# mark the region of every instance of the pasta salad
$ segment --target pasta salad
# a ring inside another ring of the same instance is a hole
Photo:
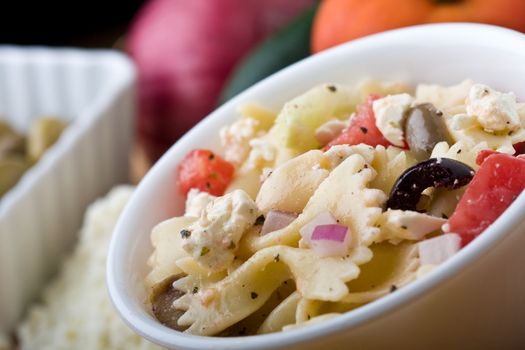
[[[414,89],[402,83],[367,80],[355,86],[332,84],[318,85],[286,103],[278,114],[256,104],[244,104],[239,109],[240,119],[220,130],[221,150],[196,149],[190,152],[180,163],[176,173],[178,190],[187,197],[185,214],[157,224],[150,235],[154,250],[149,260],[150,272],[145,281],[153,313],[160,322],[174,329],[192,334],[211,336],[238,336],[284,331],[335,317],[394,292],[428,273],[452,256],[490,226],[525,188],[525,104],[517,102],[515,94],[497,91],[486,85],[467,80],[453,86],[420,84]]]

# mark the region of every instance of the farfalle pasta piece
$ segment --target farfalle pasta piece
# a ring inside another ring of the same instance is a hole
[[[227,329],[217,334],[217,336],[227,336],[250,335],[258,334],[258,332],[261,328],[264,322],[268,319],[268,315],[270,314],[292,295],[297,293],[293,280],[286,281],[274,291],[268,300],[264,303],[262,307],[258,309],[253,313],[244,319],[227,328]],[[296,322],[293,318],[291,322],[285,324],[290,324]]]
[[[448,114],[452,114],[460,113],[465,111],[465,100],[471,88],[474,84],[473,80],[468,79],[456,85],[449,86],[445,86],[434,84],[420,84],[416,87],[415,102],[418,103],[431,103],[440,110]]]
[[[327,167],[334,168],[340,164],[344,159],[353,154],[360,154],[365,160],[376,172],[376,177],[370,182],[370,187],[382,190],[385,193],[389,193],[393,185],[399,176],[408,168],[416,163],[415,158],[409,153],[400,148],[393,146],[386,148],[381,145],[374,147],[364,144],[357,145],[340,145],[332,146],[329,150],[325,152],[325,157],[328,163]]]
[[[188,256],[188,254],[182,247],[182,238],[179,232],[196,221],[195,217],[185,217],[177,217],[164,221],[153,228],[151,235],[151,239],[154,250],[148,261],[148,266],[150,266],[151,270],[146,279],[146,286],[150,288],[168,278],[183,271],[176,265],[176,261],[181,258]]]
[[[319,150],[311,150],[288,161],[275,169],[262,185],[256,199],[256,203],[258,207],[264,214],[273,209],[297,213],[302,212],[308,201],[320,184],[329,174],[329,170],[325,169],[320,166],[324,158],[323,152]]]
[[[418,255],[417,243],[402,243],[397,245],[393,245],[385,242],[377,244],[371,247],[375,258],[361,267],[361,272],[360,277],[348,283],[350,293],[340,302],[350,304],[360,304],[369,302],[377,299],[406,285],[415,279],[417,270],[420,265]]]
[[[362,305],[378,299],[396,290],[405,286],[416,279],[418,270],[420,266],[417,243],[406,242],[396,245],[391,244],[387,242],[375,244],[370,247],[374,257],[370,262],[360,266],[361,271],[358,278],[347,283],[350,292],[341,300],[337,302],[317,302],[313,304],[306,304],[306,306],[312,306],[307,311],[313,319],[321,315],[347,312],[355,309]],[[299,324],[308,324],[308,321]]]
[[[174,281],[172,285],[175,289],[196,295],[204,299],[209,293],[205,295],[204,293],[208,288],[210,286],[224,279],[228,274],[224,271],[210,273],[210,271],[203,267],[191,257],[187,256],[177,260],[176,264],[185,276]]]
[[[338,165],[320,185],[308,202],[303,212],[291,224],[280,230],[269,233],[263,236],[255,236],[248,242],[253,252],[269,246],[281,244],[288,245],[297,245],[300,238],[299,230],[322,212],[330,211],[334,217],[349,228],[357,245],[370,245],[381,230],[374,225],[381,215],[383,204],[386,200],[386,195],[380,190],[368,188],[369,183],[375,178],[376,173],[360,154],[352,154]]]
[[[344,145],[340,145],[334,146],[324,153],[319,150],[311,150],[288,161],[275,169],[268,177],[261,187],[256,199],[256,202],[260,210],[265,214],[272,209],[298,213],[302,212],[311,197],[320,184],[329,174],[331,170],[339,165],[344,159],[353,154],[361,154],[369,164],[374,156],[374,148],[363,144],[354,146]]]
[[[485,142],[488,146],[488,148],[504,153],[513,154],[515,151],[512,144],[514,144],[525,141],[525,129],[522,127],[515,131],[513,131],[494,133],[485,131],[473,118],[465,114],[458,114],[445,119],[448,129],[454,140],[458,142],[463,141],[473,145]]]
[[[298,304],[301,299],[301,295],[297,291],[289,295],[285,300],[284,300],[273,310],[270,313],[261,325],[257,332],[259,334],[263,334],[281,331],[284,326],[290,325],[296,323],[296,312]]]
[[[298,303],[295,316],[295,323],[303,323],[318,315],[321,311],[321,306],[322,308],[324,302],[320,300],[316,300],[308,299],[303,297]]]
[[[182,282],[175,283],[174,287],[186,293],[174,302],[174,308],[187,310],[178,322],[180,326],[189,326],[186,332],[193,334],[208,335],[216,334],[246,317],[259,309],[276,289],[285,281],[292,277],[295,281],[298,292],[305,298],[332,301],[342,300],[348,292],[346,283],[359,275],[359,265],[368,262],[372,257],[371,251],[365,247],[356,247],[348,256],[340,257],[321,258],[310,250],[280,246],[275,246],[258,251],[248,260],[231,274],[218,282],[198,287],[198,293],[191,293],[196,289],[192,283]]]
[[[370,187],[379,189],[388,194],[399,177],[404,171],[416,163],[416,160],[407,152],[397,147],[391,146],[387,148],[380,145],[374,149],[374,157],[371,164],[378,174],[371,182]]]
[[[483,141],[476,144],[468,140],[461,140],[450,146],[445,141],[437,143],[431,154],[431,158],[447,158],[457,160],[468,165],[476,171],[479,167],[476,162],[476,158],[480,151],[484,150],[491,149],[487,143]]]
[[[324,155],[323,165],[331,170],[335,169],[338,166],[346,159],[353,154],[357,154],[363,157],[366,163],[370,164],[374,157],[374,147],[365,144],[353,145],[348,145],[344,144],[342,145],[335,145],[325,152]]]
[[[374,259],[369,263],[362,266],[360,276],[347,284],[351,292],[339,302],[323,302],[321,307],[315,312],[311,311],[314,318],[319,315],[348,312],[357,308],[362,305],[378,299],[408,284],[417,278],[417,272],[420,266],[417,250],[417,244],[411,243],[404,243],[395,245],[386,242],[378,244],[374,244],[371,248],[374,253]]]
[[[429,208],[427,210],[427,214],[435,216],[445,218],[445,219],[450,217],[454,211],[461,197],[465,191],[467,187],[463,187],[455,190],[449,190],[441,188],[435,188],[431,193],[431,200]]]
[[[176,264],[183,273],[187,275],[187,277],[181,278],[174,282],[174,286],[177,286],[177,289],[182,290],[192,290],[196,287],[203,287],[221,280],[227,276],[227,271],[211,272],[200,264],[193,258],[188,256],[176,260]]]

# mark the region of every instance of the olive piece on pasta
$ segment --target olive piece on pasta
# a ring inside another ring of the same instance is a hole
[[[176,289],[172,286],[175,281],[185,276],[184,274],[179,274],[168,278],[155,285],[151,293],[150,300],[152,304],[152,310],[157,320],[167,327],[180,331],[184,331],[187,327],[178,326],[178,319],[186,312],[183,310],[177,309],[173,307],[173,302],[184,295],[184,293]]]
[[[438,142],[445,141],[450,143],[451,139],[444,121],[442,112],[437,109],[430,103],[419,104],[411,108],[407,113],[405,124],[405,135],[408,146],[417,160],[424,160],[429,158],[434,147]]]
[[[446,188],[450,190],[462,187],[470,182],[475,172],[472,168],[465,164],[456,160],[447,158],[433,158],[421,162],[408,169],[398,178],[393,187],[387,202],[387,208],[393,209],[410,210],[415,210],[423,192],[426,188],[433,187],[439,187]]]

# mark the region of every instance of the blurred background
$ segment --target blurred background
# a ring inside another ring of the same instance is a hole
[[[4,9],[2,19],[0,23],[0,42],[21,45],[73,46],[93,48],[112,47],[126,32],[134,16],[145,0],[109,1],[96,0],[77,2],[51,0],[47,1],[12,2]]]
[[[14,1],[3,9],[0,24],[0,43],[21,46],[75,47],[87,49],[113,49],[128,55],[137,71],[137,94],[131,103],[138,111],[127,115],[135,124],[130,150],[130,183],[137,183],[157,159],[184,133],[219,105],[265,77],[303,58],[344,42],[382,31],[411,25],[440,22],[477,22],[494,24],[525,32],[525,0],[216,0],[140,0],[112,1],[92,0],[88,1]],[[25,305],[25,313],[20,317],[22,325],[0,330],[0,349],[141,349],[158,348],[135,335],[122,323],[112,309],[104,289],[104,273],[105,254],[113,226],[123,205],[134,188],[129,187],[112,193],[103,202],[96,204],[85,218],[79,245],[68,259],[68,266],[59,274],[54,270],[55,281],[31,300],[39,303]],[[77,306],[74,302],[91,293],[98,295],[100,299],[89,299],[98,305]],[[89,276],[96,276],[97,283],[92,284]],[[71,253],[71,249],[65,248],[59,254]],[[76,238],[80,226],[70,235]],[[0,83],[7,75],[0,72]],[[71,276],[80,276],[75,284]],[[0,162],[0,179],[4,170]],[[56,134],[48,146],[58,139]],[[0,124],[0,136],[4,132]]]
[[[131,56],[137,66],[139,75],[139,94],[138,139],[140,147],[136,156],[134,180],[140,179],[146,169],[181,135],[218,105],[259,80],[280,69],[309,55],[353,39],[386,30],[417,24],[440,22],[477,22],[495,24],[525,32],[525,2],[521,0],[374,0],[370,1],[344,0],[157,0],[93,1],[77,3],[60,1],[11,2],[0,23],[0,43],[23,45],[67,46],[89,48],[113,48],[124,51]]]

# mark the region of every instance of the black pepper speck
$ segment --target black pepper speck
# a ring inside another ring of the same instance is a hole
[[[191,231],[186,229],[184,229],[180,231],[181,238],[186,239],[190,237],[191,235]]]

